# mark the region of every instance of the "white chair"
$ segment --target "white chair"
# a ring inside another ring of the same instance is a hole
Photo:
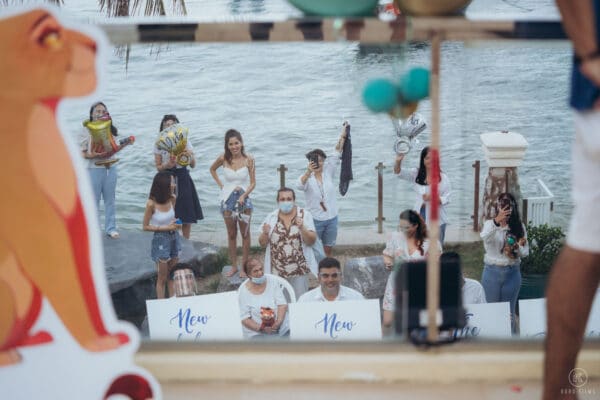
[[[288,303],[292,303],[296,302],[296,298],[294,290],[290,283],[285,279],[273,274],[263,274],[269,279],[276,281],[284,292],[284,294]],[[238,289],[238,294],[240,290],[241,290],[242,286],[246,284],[250,279],[246,279],[245,281],[241,283]]]

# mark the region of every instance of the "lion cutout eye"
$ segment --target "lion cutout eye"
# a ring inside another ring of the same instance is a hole
[[[49,29],[43,33],[39,40],[40,44],[49,49],[54,50],[58,50],[62,48],[63,44],[62,38],[57,30]]]
[[[64,44],[64,40],[61,27],[55,19],[50,14],[46,14],[36,21],[36,22],[32,28],[31,38],[41,46],[47,49],[55,51],[61,49]]]

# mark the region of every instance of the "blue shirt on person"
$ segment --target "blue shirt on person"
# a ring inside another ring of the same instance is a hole
[[[579,66],[574,63],[573,65],[571,77],[571,89],[570,106],[579,111],[584,111],[592,109],[594,103],[598,98],[600,94],[600,89],[581,73]],[[600,0],[593,0],[593,4],[595,17],[596,37],[598,45],[600,46]]]

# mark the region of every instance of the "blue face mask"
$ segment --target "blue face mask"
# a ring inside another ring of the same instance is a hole
[[[266,275],[264,275],[262,276],[257,278],[255,277],[250,277],[250,280],[255,284],[262,284],[266,282]]]
[[[291,212],[294,206],[294,202],[290,201],[281,201],[283,202],[279,202],[279,209],[285,214],[287,214]]]

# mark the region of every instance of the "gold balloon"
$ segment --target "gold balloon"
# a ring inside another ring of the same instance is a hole
[[[417,110],[419,102],[412,102],[410,103],[406,103],[402,104],[401,108],[401,112],[402,118],[406,118],[412,114]]]
[[[395,4],[402,14],[417,16],[434,16],[449,15],[457,13],[465,9],[472,0],[434,0],[395,0]]]
[[[160,134],[156,142],[156,147],[160,150],[166,151],[170,154],[176,157],[178,164],[182,166],[188,166],[191,160],[190,156],[183,152],[185,152],[187,145],[187,140],[189,129],[185,127],[176,124],[164,129]]]
[[[101,120],[91,121],[87,120],[83,122],[83,126],[87,128],[90,134],[91,139],[89,145],[88,151],[92,150],[98,153],[117,151],[118,147],[111,132],[111,120]]]

